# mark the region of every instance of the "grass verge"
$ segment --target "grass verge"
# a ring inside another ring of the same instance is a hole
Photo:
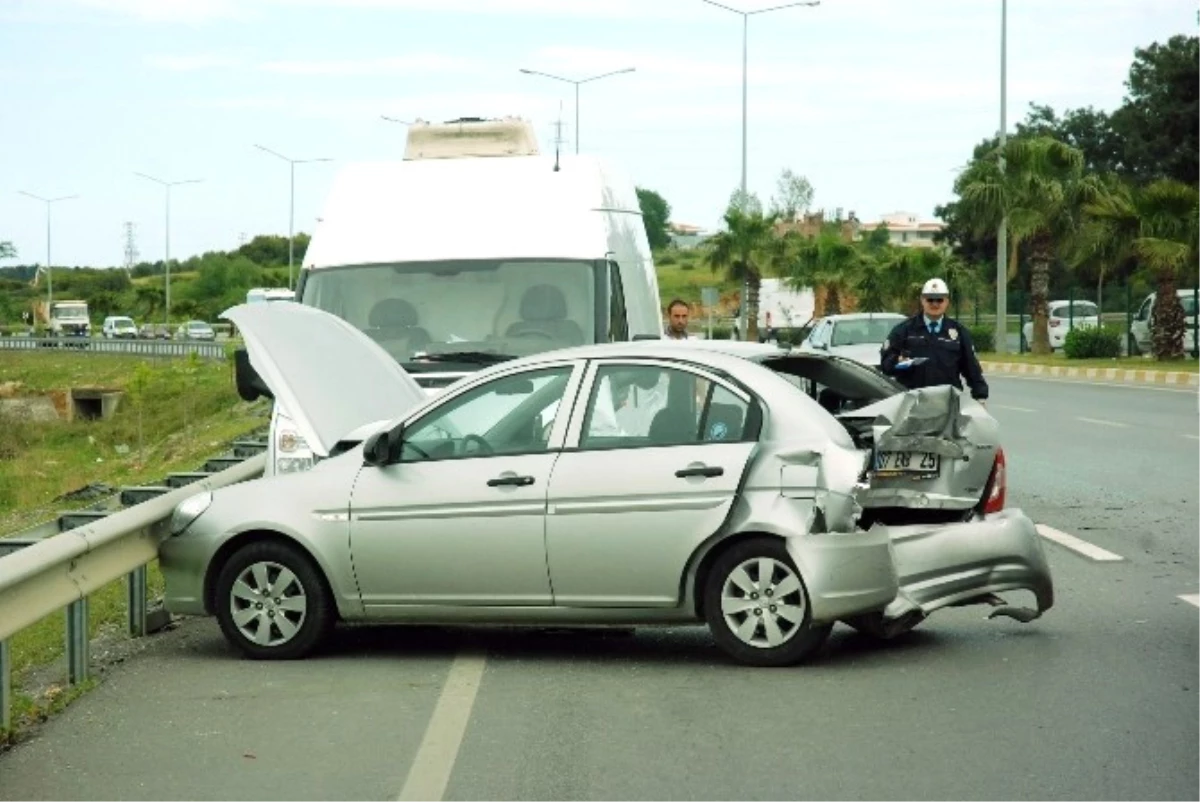
[[[0,352],[0,458],[0,532],[10,533],[53,518],[59,511],[82,508],[83,503],[59,501],[65,492],[99,482],[113,487],[159,483],[168,472],[194,469],[233,440],[264,427],[270,407],[262,401],[247,404],[237,397],[230,365],[194,359],[152,360],[104,355]],[[65,615],[59,610],[10,638],[14,697],[14,729],[0,734],[0,746],[14,742],[21,729],[42,720],[90,688],[89,683],[68,688],[54,664],[64,661]],[[125,393],[111,418],[102,420],[42,420],[30,410],[49,399],[60,408],[71,387],[101,387]],[[89,596],[89,635],[94,638],[124,639],[127,617],[125,578],[111,582]],[[161,597],[164,582],[155,562],[150,564],[147,577],[149,598]]]

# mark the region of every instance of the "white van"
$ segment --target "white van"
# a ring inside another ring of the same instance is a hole
[[[490,363],[557,348],[662,335],[658,283],[633,183],[595,158],[538,155],[431,159],[349,165],[338,175],[308,247],[297,286],[297,301],[338,315],[379,342],[429,394]],[[268,473],[307,469],[314,458],[279,402],[273,418]]]
[[[104,319],[102,329],[102,337],[111,339],[118,338],[137,339],[138,335],[138,330],[134,321],[129,316],[109,316]]]
[[[294,301],[294,292],[284,288],[252,288],[247,293],[246,303],[250,304],[257,303],[285,301]]]
[[[1132,321],[1131,327],[1133,355],[1148,354],[1152,352],[1152,332],[1153,310],[1156,293],[1151,293],[1142,303]],[[1196,289],[1178,289],[1177,293],[1185,318],[1185,330],[1183,336],[1183,350],[1189,357],[1196,349],[1196,324],[1197,318]]]

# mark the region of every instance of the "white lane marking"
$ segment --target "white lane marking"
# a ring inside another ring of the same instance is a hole
[[[1134,390],[1146,390],[1173,393],[1184,393],[1197,396],[1197,388],[1176,388],[1150,385],[1141,383],[1098,382],[1079,379],[1066,379],[1050,377],[1027,376],[999,373],[987,373],[987,382],[1007,380],[1043,382]]]
[[[1200,607],[1200,594],[1195,594],[1193,595],[1181,595],[1177,598],[1179,598],[1193,605],[1193,606]]]
[[[1069,534],[1043,524],[1037,524],[1036,529],[1041,536],[1094,560],[1103,562],[1116,561],[1123,561],[1123,557]]]
[[[1128,428],[1130,424],[1128,424],[1100,419],[1096,419],[1085,417],[1077,417],[1077,420],[1098,425],[1103,425],[1113,427]]]
[[[1027,413],[1037,412],[1034,409],[1016,406],[1012,406],[996,404],[990,405],[990,407],[1000,409],[1022,412],[1029,412]]]
[[[403,800],[441,800],[445,792],[469,719],[485,667],[486,655],[462,653],[455,657],[443,688],[398,799]]]

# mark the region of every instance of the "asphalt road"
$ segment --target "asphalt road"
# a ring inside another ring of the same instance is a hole
[[[941,611],[903,639],[881,646],[839,626],[817,662],[783,671],[746,669],[726,662],[702,629],[639,630],[635,636],[384,627],[341,630],[326,655],[298,663],[263,664],[237,659],[210,621],[191,621],[162,636],[24,744],[0,758],[0,799],[468,798],[1123,799],[1194,799],[1198,798],[1200,612],[1184,598],[1198,593],[1197,506],[1198,467],[1197,394],[996,377],[990,407],[1003,424],[1010,469],[1010,504],[1026,508],[1036,521],[1100,547],[1121,558],[1102,563],[1056,543],[1046,544],[1056,580],[1056,607],[1028,626],[1005,619],[987,621],[978,607]]]

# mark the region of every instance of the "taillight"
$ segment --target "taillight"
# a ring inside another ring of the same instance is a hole
[[[1005,454],[1002,448],[998,448],[995,460],[987,486],[988,490],[983,509],[984,514],[998,513],[1004,509],[1006,498],[1007,483]]]

